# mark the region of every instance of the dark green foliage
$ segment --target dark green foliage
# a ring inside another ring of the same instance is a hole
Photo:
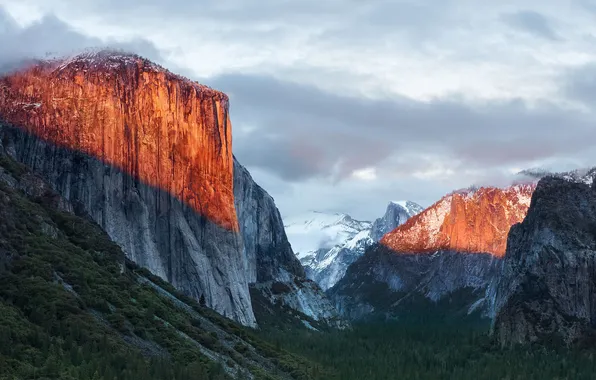
[[[225,379],[225,375],[188,343],[184,344],[172,329],[166,329],[157,321],[145,318],[148,311],[159,310],[170,320],[181,316],[151,288],[138,285],[135,272],[121,271],[125,259],[119,248],[95,225],[82,219],[55,211],[28,200],[16,191],[0,185],[0,227],[1,255],[5,264],[0,273],[0,378],[133,379],[193,378]],[[142,350],[125,342],[122,336],[133,336],[140,341],[144,341],[138,336],[151,337],[157,344],[149,345],[153,350]],[[58,232],[58,238],[47,236],[39,226],[43,223]],[[138,306],[133,307],[130,301],[134,298],[141,301]]]
[[[348,380],[435,379],[473,380],[480,379],[533,379],[537,380],[550,379],[586,380],[593,379],[596,372],[595,350],[550,349],[534,346],[503,350],[494,345],[487,334],[488,326],[484,324],[426,321],[421,323],[411,320],[407,322],[394,322],[372,323],[355,326],[352,331],[321,333],[299,330],[279,332],[267,331],[267,336],[276,342],[277,346],[299,353],[333,372],[317,377],[322,380]]]
[[[0,167],[4,168],[8,172],[15,178],[18,179],[27,172],[26,166],[14,160],[5,155],[0,155]]]
[[[213,379],[231,379],[224,366],[211,360],[200,351],[200,344],[224,358],[227,366],[240,368],[239,378],[245,378],[243,371],[250,369],[256,379],[289,379],[287,374],[295,372],[301,376],[294,379],[310,379],[308,362],[282,350],[260,348],[270,346],[248,330],[204,307],[196,301],[177,292],[171,285],[127,260],[118,246],[93,222],[56,210],[45,197],[32,201],[22,193],[0,182],[0,379]],[[19,166],[11,167],[13,161],[1,155],[0,165],[8,165],[10,173],[21,174]],[[259,356],[247,344],[258,347]],[[245,337],[251,343],[242,343],[239,337]],[[224,344],[225,338],[233,342]]]

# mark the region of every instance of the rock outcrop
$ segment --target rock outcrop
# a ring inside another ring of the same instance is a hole
[[[262,305],[253,299],[253,305],[257,308],[272,310],[271,305],[278,304],[293,312],[299,319],[301,314],[323,325],[335,327],[346,327],[345,322],[340,319],[334,307],[316,283],[306,279],[304,269],[294,254],[287,238],[281,216],[272,197],[253,180],[250,173],[234,159],[234,188],[236,209],[244,245],[244,257],[246,262],[247,274],[252,287],[252,294],[259,293],[257,298],[269,304]],[[304,323],[309,323],[305,318]]]
[[[497,314],[493,325],[495,337],[505,346],[521,343],[543,343],[564,342],[569,344],[594,338],[594,327],[596,323],[596,228],[596,190],[592,184],[594,174],[593,170],[590,177],[580,182],[569,176],[563,178],[547,177],[540,181],[533,196],[527,216],[523,222],[514,226],[510,231],[503,271],[496,288],[495,307]]]
[[[285,280],[291,275],[305,277],[304,270],[295,256],[288,241],[281,216],[272,197],[253,180],[247,169],[234,159],[234,185],[235,205],[244,245],[244,254],[248,271],[250,283]]]
[[[208,305],[217,311],[246,325],[255,326],[248,285],[249,281],[235,210],[233,188],[233,161],[227,99],[225,95],[175,75],[137,56],[102,52],[82,55],[63,61],[45,62],[2,78],[0,82],[0,118],[3,122],[0,132],[3,150],[44,177],[78,214],[88,214],[122,247],[128,257],[170,282],[185,293],[198,299],[203,297]]]
[[[372,225],[371,230],[371,239],[375,242],[379,241],[388,233],[392,231],[396,228],[404,224],[412,217],[422,212],[424,208],[416,203],[411,201],[399,201],[397,202],[393,201],[388,204],[385,214],[382,217],[375,220]]]
[[[441,251],[449,251],[473,253],[489,253],[499,257],[504,256],[509,229],[512,225],[523,220],[526,214],[535,185],[531,184],[518,184],[504,189],[489,187],[484,187],[477,189],[471,189],[455,192],[444,197],[439,201],[382,238],[380,243],[397,252],[414,253],[423,253]]]

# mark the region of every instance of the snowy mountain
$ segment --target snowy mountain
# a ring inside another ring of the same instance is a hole
[[[297,257],[305,268],[307,276],[318,283],[324,291],[329,289],[344,276],[348,266],[362,256],[367,248],[379,240],[387,233],[403,223],[412,216],[422,211],[422,207],[411,201],[389,202],[384,216],[372,222],[355,220],[347,214],[335,213],[312,212],[302,216],[286,220],[285,226],[287,235]]]

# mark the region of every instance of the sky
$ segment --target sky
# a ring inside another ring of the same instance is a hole
[[[409,199],[427,207],[449,191],[474,185],[506,186],[519,170],[533,168],[564,170],[596,166],[596,0],[503,0],[495,3],[469,0],[227,0],[209,1],[167,0],[0,0],[0,70],[29,58],[73,53],[87,47],[115,47],[141,54],[174,71],[227,93],[230,97],[234,153],[259,184],[273,196],[284,218],[314,210],[347,213],[358,219],[373,219],[382,215],[388,201]]]

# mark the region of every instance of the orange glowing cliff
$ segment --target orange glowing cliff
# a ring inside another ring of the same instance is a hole
[[[231,126],[228,114],[228,99],[226,95],[176,75],[138,56],[104,51],[79,55],[69,59],[43,62],[19,72],[0,78],[0,118],[56,145],[86,153],[120,169],[143,182],[168,192],[213,222],[229,230],[238,231],[233,194],[233,162],[231,142]]]
[[[529,207],[535,184],[523,184],[502,189],[498,188],[483,188],[458,192],[445,196],[439,201],[383,237],[380,243],[397,252],[410,253],[426,253],[444,250],[471,253],[489,253],[501,258],[505,253],[508,233],[512,225],[522,221],[525,217]]]

